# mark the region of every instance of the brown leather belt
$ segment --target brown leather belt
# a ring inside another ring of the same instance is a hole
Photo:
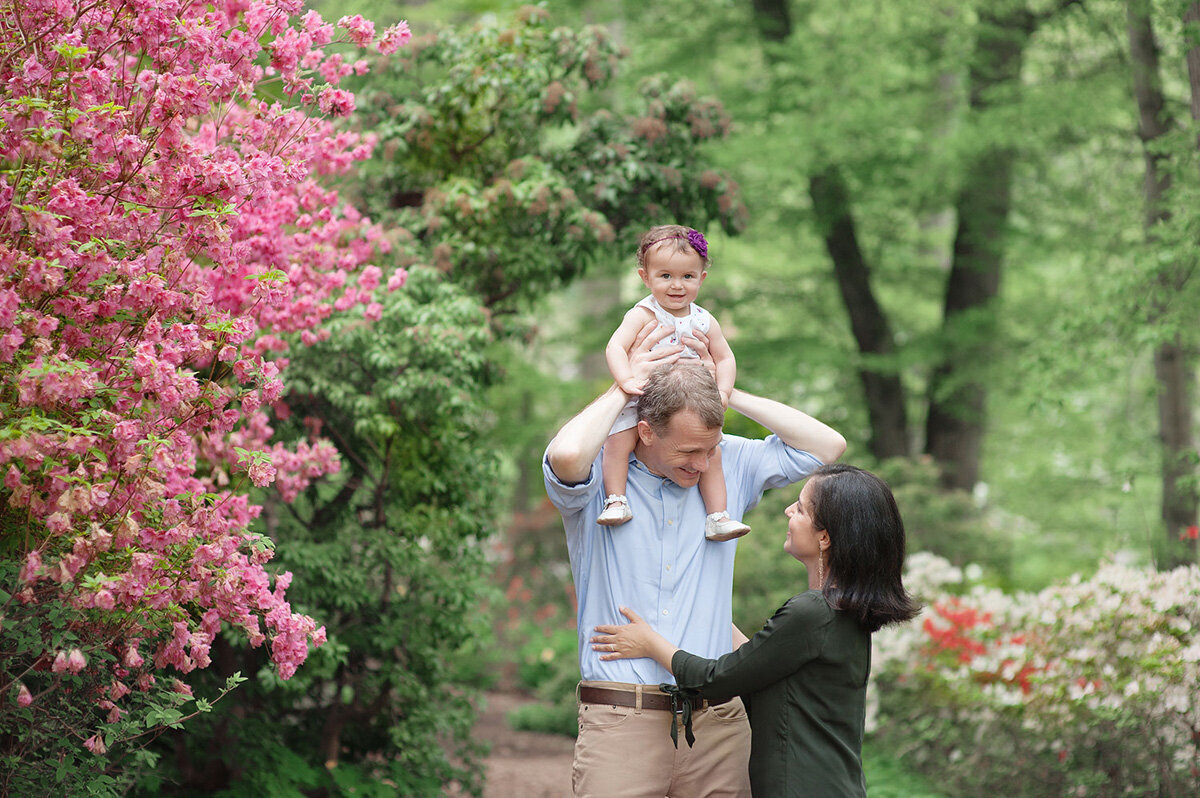
[[[579,685],[578,694],[580,703],[603,704],[625,707],[637,707],[637,694],[633,691]],[[662,693],[646,690],[641,693],[641,709],[671,711],[672,709],[670,696]],[[728,698],[715,701],[709,701],[695,696],[689,699],[693,710],[699,710],[709,706],[719,705],[728,702]]]

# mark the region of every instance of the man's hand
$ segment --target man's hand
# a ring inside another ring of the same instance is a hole
[[[709,350],[709,337],[698,330],[693,330],[692,334],[682,338],[682,342],[695,351],[704,366],[708,369],[715,380],[717,376],[716,364]],[[723,394],[722,398],[726,406],[728,405],[728,397]]]
[[[661,347],[651,351],[654,346],[672,333],[672,329],[658,324],[657,320],[650,320],[639,330],[629,351],[629,361],[634,378],[621,383],[620,388],[629,395],[640,395],[644,386],[650,375],[658,366],[676,362],[685,348],[680,344]]]

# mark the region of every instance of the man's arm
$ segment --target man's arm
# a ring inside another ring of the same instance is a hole
[[[587,479],[592,465],[608,437],[613,423],[630,397],[615,384],[562,427],[548,446],[547,459],[554,474],[564,484],[577,484]],[[630,352],[630,365],[634,379],[643,385],[654,367],[677,360],[683,346],[666,346],[651,352],[653,345],[673,331],[669,328],[658,328],[657,322],[649,321],[638,332]]]
[[[729,407],[767,428],[792,448],[808,452],[826,464],[835,461],[845,452],[846,442],[843,436],[832,428],[800,411],[778,402],[734,389],[730,398]]]
[[[547,459],[553,473],[563,484],[574,485],[587,480],[592,465],[604,444],[615,420],[628,400],[628,396],[618,386],[614,384],[562,427],[548,446]]]
[[[735,388],[730,396],[729,407],[760,424],[777,435],[788,446],[812,454],[824,463],[834,462],[845,452],[846,442],[842,435],[830,427],[800,411],[776,401],[750,394]],[[716,370],[708,336],[694,331],[692,336],[683,338],[683,342],[694,349],[716,377]]]

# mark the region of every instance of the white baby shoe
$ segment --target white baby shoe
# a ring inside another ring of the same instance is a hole
[[[628,503],[626,496],[611,494],[606,497],[603,511],[597,518],[596,523],[605,526],[615,526],[623,524],[631,520],[633,515]]]
[[[707,515],[705,523],[705,537],[709,540],[720,542],[736,539],[751,531],[751,527],[739,521],[733,520],[725,510]]]

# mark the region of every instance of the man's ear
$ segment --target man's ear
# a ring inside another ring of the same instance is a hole
[[[643,445],[648,446],[653,444],[655,437],[654,431],[649,423],[643,420],[639,420],[637,424],[638,437]]]

